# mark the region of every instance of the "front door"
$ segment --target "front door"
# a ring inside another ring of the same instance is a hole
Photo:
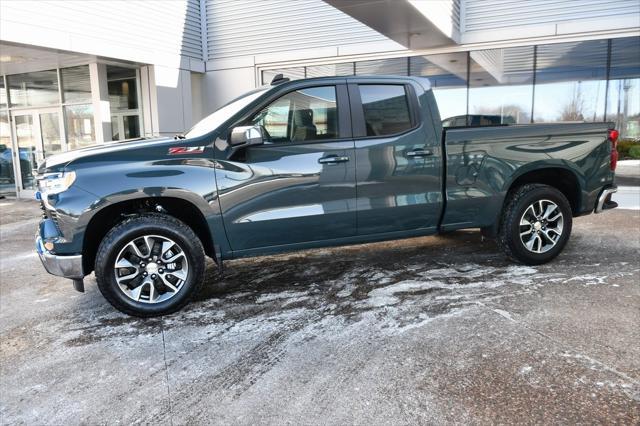
[[[58,108],[12,112],[15,139],[14,156],[15,173],[19,196],[24,197],[32,196],[37,188],[35,178],[38,165],[46,156],[61,152],[63,143],[61,130],[62,124],[59,109]]]
[[[418,230],[436,230],[442,206],[440,151],[439,140],[432,128],[428,127],[430,120],[415,99],[421,89],[405,83],[392,84],[388,80],[377,83],[364,79],[361,84],[349,84],[349,91],[352,110],[357,169],[357,218],[359,235]],[[427,103],[425,98],[421,103]]]
[[[263,145],[249,147],[230,158],[218,159],[216,173],[219,198],[230,247],[235,251],[348,237],[356,235],[355,186],[355,155],[348,116],[339,113],[348,111],[347,91],[343,84],[303,87],[281,95],[240,125],[262,125],[267,139]]]

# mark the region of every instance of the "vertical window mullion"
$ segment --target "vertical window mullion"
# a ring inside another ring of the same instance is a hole
[[[469,113],[469,102],[470,80],[470,62],[471,60],[470,55],[470,51],[467,51],[467,62],[466,67],[467,65],[466,74],[466,98],[465,121],[467,127],[471,124],[469,118],[470,120]]]
[[[534,117],[535,97],[536,85],[537,63],[537,56],[538,46],[534,44],[533,57],[533,68],[532,89],[531,110],[530,123],[534,123]]]
[[[603,121],[607,121],[608,103],[609,92],[610,76],[611,63],[612,45],[612,40],[609,38],[607,46],[607,55],[606,74],[605,93],[604,110]]]

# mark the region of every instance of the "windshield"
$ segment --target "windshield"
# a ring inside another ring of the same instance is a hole
[[[261,95],[269,88],[262,88],[255,91],[250,92],[236,99],[225,105],[199,122],[185,134],[185,138],[191,138],[201,136],[214,130],[222,124],[228,119]]]

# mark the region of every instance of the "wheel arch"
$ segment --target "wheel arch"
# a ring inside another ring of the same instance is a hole
[[[581,197],[582,187],[579,176],[571,168],[560,166],[553,166],[549,167],[540,167],[521,171],[511,181],[506,191],[507,194],[526,184],[544,184],[555,188],[561,192],[566,197],[570,204],[574,216],[578,215],[581,209]],[[508,195],[503,202],[503,208],[508,199]]]
[[[532,164],[531,166],[518,171],[513,177],[505,186],[503,190],[504,197],[500,209],[497,210],[495,219],[490,227],[481,228],[485,236],[496,237],[502,218],[502,214],[509,199],[510,194],[518,188],[527,184],[541,184],[548,185],[557,189],[566,197],[570,204],[573,216],[579,216],[582,206],[582,186],[580,177],[572,168],[562,165],[547,165],[543,166]]]
[[[118,201],[103,207],[92,215],[85,229],[83,240],[83,266],[85,273],[93,272],[95,260],[99,245],[109,230],[127,217],[151,212],[164,213],[181,221],[191,228],[200,240],[207,256],[217,260],[214,243],[211,231],[206,219],[201,210],[192,202],[183,198],[162,196],[160,197],[147,197]]]

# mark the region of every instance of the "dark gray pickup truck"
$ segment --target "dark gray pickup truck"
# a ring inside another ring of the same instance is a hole
[[[494,237],[510,258],[526,264],[541,264],[556,257],[569,239],[573,217],[613,208],[617,131],[608,123],[551,124],[451,128],[444,130],[428,79],[405,77],[344,77],[289,81],[278,77],[272,84],[242,95],[200,122],[186,134],[169,138],[102,145],[49,157],[39,168],[39,194],[44,214],[36,238],[37,250],[47,272],[72,279],[77,290],[84,290],[83,278],[94,270],[99,290],[116,308],[131,315],[152,316],[174,312],[186,304],[203,283],[205,256],[213,258],[220,267],[225,259],[295,250],[429,235],[464,228],[479,228],[488,236]]]

